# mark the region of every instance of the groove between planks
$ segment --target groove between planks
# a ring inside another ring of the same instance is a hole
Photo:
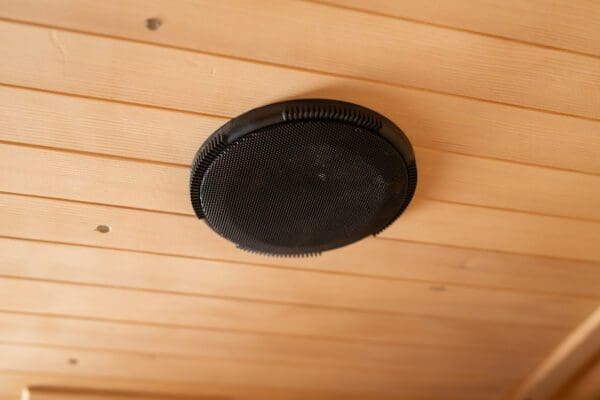
[[[228,118],[195,113],[191,115],[173,110],[168,110],[141,104],[124,104],[102,99],[29,88],[9,86],[0,83],[0,106],[5,118],[0,121],[7,132],[19,130],[19,139],[26,143],[56,147],[56,142],[69,149],[128,157],[139,152],[139,158],[169,163],[188,164],[192,160],[191,148],[197,147],[202,140],[228,120]],[[498,116],[505,120],[502,132],[496,132],[491,120],[486,129],[480,127],[478,132],[472,132],[462,123],[460,128],[444,118],[443,110],[437,110],[430,116],[438,120],[426,121],[416,115],[404,113],[395,117],[417,146],[454,153],[516,162],[532,166],[544,166],[564,170],[600,174],[600,164],[595,156],[600,148],[599,134],[600,123],[525,112],[520,116],[516,109],[508,115]],[[162,126],[168,126],[171,134],[166,142]],[[40,135],[46,131],[51,131],[53,135]],[[10,140],[11,136],[8,132],[3,138]],[[523,121],[514,120],[516,116],[523,117]],[[152,141],[147,140],[147,136],[153,137]]]
[[[5,194],[0,196],[7,212],[1,215],[5,222],[0,227],[2,236],[13,236],[50,241],[58,239],[62,242],[154,252],[159,250],[164,253],[213,258],[222,258],[225,253],[228,259],[249,262],[294,265],[307,265],[303,260],[288,259],[284,260],[255,255],[235,249],[231,244],[211,233],[205,225],[190,217],[111,207]],[[418,268],[425,268],[425,277],[433,265],[447,266],[451,269],[441,268],[442,275],[460,279],[474,273],[473,269],[482,271],[476,278],[497,283],[518,281],[529,275],[536,280],[540,278],[545,286],[555,282],[561,286],[573,279],[561,279],[551,271],[560,271],[564,261],[555,263],[554,269],[540,268],[539,274],[523,257],[499,259],[497,254],[448,251],[440,253],[430,251],[432,247],[405,244],[389,241],[366,240],[341,250],[326,253],[321,257],[312,259],[310,265],[322,269],[348,270],[361,273],[377,271],[385,275],[405,273],[395,270],[398,260],[417,263]],[[585,287],[594,288],[598,283],[597,268],[571,262],[567,264],[572,268],[576,266],[583,279],[571,288]],[[113,228],[109,235],[100,235],[94,228],[99,224],[108,224]],[[521,267],[502,274],[502,265],[516,263]],[[364,263],[362,254],[369,254],[370,263]],[[485,277],[489,267],[494,275]],[[548,260],[540,265],[548,265]]]
[[[65,2],[48,2],[41,13],[39,7],[29,7],[22,2],[7,2],[2,17],[53,25],[60,19],[61,27],[169,45],[244,58],[402,85],[410,85],[429,90],[598,119],[600,92],[594,83],[598,81],[599,66],[596,59],[578,55],[405,21],[391,19],[317,4],[267,1],[259,8],[252,1],[181,3],[174,7],[167,1],[154,3],[146,9],[137,2],[109,2],[71,5],[68,14],[64,13]],[[156,32],[149,32],[142,23],[146,17],[158,13],[173,21]],[[234,35],[223,27],[234,24],[245,35]],[[103,21],[119,21],[108,26],[98,25],[98,14],[104,15]],[[269,26],[269,30],[256,31],[256,25]],[[190,24],[194,15],[204,24]],[[540,63],[553,68],[540,68]]]
[[[534,365],[565,335],[566,331],[547,331],[527,353],[512,349],[499,350],[486,343],[441,344],[430,344],[422,341],[408,344],[387,344],[332,340],[289,336],[268,336],[252,333],[192,329],[173,326],[156,326],[106,320],[81,319],[50,315],[12,313],[0,311],[0,319],[4,327],[0,334],[0,341],[7,343],[25,344],[29,343],[59,347],[89,348],[99,351],[111,351],[147,354],[151,348],[151,354],[192,358],[197,357],[229,358],[250,361],[254,359],[345,366],[367,366],[392,368],[414,364],[419,368],[432,368],[428,366],[456,364],[471,372],[482,369],[504,368],[504,363],[514,363]]]
[[[366,83],[351,87],[339,79],[322,77],[310,73],[287,70],[238,61],[99,38],[92,40],[81,35],[64,32],[56,33],[64,47],[71,49],[69,58],[63,61],[61,54],[48,36],[51,30],[8,24],[3,26],[8,41],[12,30],[17,34],[31,36],[31,41],[44,53],[45,77],[32,70],[33,76],[22,76],[27,65],[3,65],[10,79],[4,78],[3,82],[123,101],[134,102],[175,109],[233,116],[249,108],[285,98],[304,96],[328,97],[360,102],[382,112],[398,122],[416,143],[429,147],[442,147],[454,151],[472,153],[474,148],[483,148],[485,153],[500,158],[514,158],[527,162],[538,159],[556,166],[565,166],[566,149],[576,147],[577,157],[570,157],[568,167],[582,164],[595,165],[594,171],[598,172],[596,153],[600,128],[598,122],[586,121],[471,101]],[[152,83],[150,88],[143,75],[125,79],[130,72],[126,68],[118,73],[120,77],[106,86],[94,85],[92,77],[100,70],[106,73],[118,67],[113,64],[108,67],[105,60],[90,60],[94,53],[75,64],[73,60],[79,57],[80,45],[112,53],[131,46],[127,53],[132,63],[145,63],[156,66],[144,69]],[[196,86],[192,87],[184,81],[172,80],[162,85],[162,70],[176,64]],[[12,59],[18,64],[18,60],[38,56],[18,47]],[[234,99],[222,96],[230,89],[238,95]],[[63,62],[67,62],[69,74],[63,74]],[[468,118],[455,118],[469,109]],[[244,80],[236,81],[237,76],[244,76]],[[161,70],[154,80],[150,77]],[[178,84],[186,87],[178,91]],[[167,64],[164,59],[173,59]],[[245,90],[253,91],[246,95]]]
[[[0,247],[8,253],[0,258],[4,266],[0,270],[2,276],[59,284],[68,283],[119,290],[125,289],[170,295],[183,295],[222,299],[226,301],[247,301],[259,303],[330,308],[351,311],[394,313],[411,313],[444,317],[479,319],[486,313],[484,320],[515,322],[519,319],[511,315],[512,309],[524,310],[531,309],[540,314],[548,313],[558,321],[566,321],[570,313],[584,312],[597,301],[593,299],[577,300],[550,295],[530,294],[409,282],[361,278],[303,271],[273,269],[196,260],[194,262],[166,257],[146,256],[102,250],[0,239]],[[568,306],[569,314],[557,313],[558,304]],[[292,280],[294,285],[285,284]]]
[[[322,390],[361,393],[375,396],[379,393],[404,396],[449,393],[468,392],[484,395],[501,390],[517,380],[518,368],[500,376],[495,370],[474,380],[472,375],[462,374],[454,368],[448,368],[445,374],[438,375],[427,370],[405,371],[401,373],[385,373],[381,370],[373,369],[340,368],[331,366],[316,368],[295,365],[256,363],[251,364],[214,359],[204,362],[193,360],[177,359],[161,356],[152,358],[148,357],[76,349],[70,350],[0,344],[0,348],[5,356],[0,362],[0,368],[25,369],[39,373],[68,373],[86,377],[99,376],[112,376],[123,379],[151,379],[187,383],[210,383],[222,385],[270,385],[282,389],[286,388],[299,389],[306,387]],[[75,358],[80,361],[74,367],[65,362],[69,358]]]
[[[497,342],[496,347],[517,338],[504,338],[507,330],[514,331],[516,335],[538,328],[562,330],[570,328],[580,321],[595,306],[596,302],[569,301],[563,308],[543,303],[525,305],[522,312],[536,308],[541,314],[534,319],[527,319],[525,315],[508,315],[511,311],[515,314],[514,305],[508,305],[499,311],[492,308],[484,318],[469,314],[470,309],[474,309],[478,306],[467,300],[463,301],[465,309],[460,317],[442,309],[425,316],[418,306],[428,303],[421,301],[412,306],[405,306],[403,312],[385,313],[370,311],[337,309],[272,302],[262,302],[206,296],[194,296],[176,293],[151,292],[119,288],[8,278],[2,277],[0,284],[7,298],[2,302],[3,309],[14,312],[37,313],[129,321],[139,323],[148,323],[269,334],[348,339],[390,343],[417,342],[449,344],[467,335],[482,340],[481,333],[497,332],[486,338],[487,343]],[[35,296],[24,298],[18,296],[19,291],[35,288]],[[126,309],[112,307],[115,303],[128,304]],[[436,304],[436,299],[431,297],[430,302]],[[482,302],[490,301],[482,295]],[[437,304],[443,303],[442,299],[438,299]],[[174,314],[168,310],[178,310]]]
[[[281,389],[268,385],[260,386],[256,384],[248,385],[226,385],[213,382],[207,383],[201,381],[197,383],[165,380],[145,379],[127,379],[117,376],[105,375],[92,377],[79,374],[75,371],[65,373],[49,372],[37,373],[24,370],[0,368],[0,386],[18,394],[24,386],[45,387],[69,387],[140,391],[168,394],[179,394],[191,397],[198,400],[197,395],[230,396],[225,399],[260,400],[264,399],[289,400],[303,400],[308,398],[322,400],[336,399],[365,400],[365,393],[357,394],[349,392],[318,390],[309,388],[295,389],[289,388]],[[384,400],[397,400],[397,395],[389,396],[379,392],[376,398]],[[457,399],[482,399],[478,393],[474,396],[465,393]],[[423,400],[432,398],[414,393],[410,397],[416,400]],[[210,400],[222,400],[218,398]]]
[[[427,261],[429,267],[424,276],[404,276],[382,265],[380,270],[371,265],[368,271],[353,270],[351,265],[335,268],[331,260],[321,263],[308,264],[295,262],[282,263],[278,260],[268,259],[271,263],[254,263],[249,260],[240,261],[156,253],[33,239],[0,237],[0,246],[18,253],[32,255],[41,254],[49,249],[60,262],[52,270],[66,273],[64,280],[70,279],[71,273],[81,282],[86,282],[86,277],[80,273],[85,272],[87,265],[128,265],[134,270],[143,266],[144,273],[140,272],[132,282],[146,282],[152,288],[154,283],[168,281],[163,275],[163,265],[170,265],[171,269],[197,273],[199,265],[218,266],[222,269],[217,275],[235,273],[249,278],[253,272],[282,277],[288,271],[321,280],[338,279],[351,282],[370,282],[375,285],[392,285],[391,281],[403,281],[409,284],[424,285],[430,289],[444,291],[447,285],[465,288],[529,293],[543,295],[597,298],[599,272],[597,266],[526,257],[497,255],[491,257],[471,251],[447,249],[419,244],[398,244],[393,247],[380,247],[378,251],[390,253],[402,252],[405,259],[412,250],[414,259],[409,264]],[[5,267],[0,272],[18,277],[27,277],[39,279],[56,279],[56,273],[48,274],[36,266],[25,268],[31,263],[24,263],[7,253],[4,257]],[[93,276],[99,282],[120,282],[123,287],[131,276],[120,271],[115,275],[111,275],[112,267],[102,267],[107,273]],[[516,288],[497,286],[503,278],[495,268],[492,261],[496,261],[502,273],[511,277],[518,274],[519,281],[536,282]],[[479,261],[453,267],[452,261],[478,256]],[[562,283],[569,274],[573,289]],[[463,275],[451,276],[452,269],[465,271]],[[428,256],[438,252],[445,262],[445,269],[441,258],[424,256],[425,252]],[[541,265],[536,269],[525,270],[530,264]],[[467,281],[467,277],[477,277],[481,281]],[[78,263],[81,258],[85,260],[103,260],[98,261]],[[139,276],[149,278],[144,281],[140,280]],[[183,287],[190,283],[184,280]],[[35,257],[26,257],[29,261]],[[421,248],[424,254],[418,253]],[[512,271],[509,266],[517,269]],[[491,286],[491,281],[497,285]]]
[[[5,152],[0,189],[7,192],[69,199],[150,210],[155,210],[191,215],[187,190],[188,170],[184,168],[117,160],[109,160],[98,157],[71,154],[4,144],[0,146],[0,152]],[[464,245],[487,249],[509,250],[540,255],[563,256],[594,261],[600,260],[600,254],[594,239],[600,230],[599,223],[532,214],[524,214],[506,210],[438,201],[417,197],[407,211],[397,222],[379,235],[385,238],[395,238],[455,245]],[[580,203],[580,208],[593,206],[599,185],[594,185],[592,189],[582,188],[583,192],[590,190],[589,195],[580,195],[585,200]],[[504,188],[510,193],[516,193],[515,201],[529,201],[536,205],[536,199],[521,199],[519,189]],[[490,187],[488,183],[478,195],[476,191],[470,194],[483,199]],[[453,191],[451,185],[440,190],[440,194]],[[499,186],[498,192],[493,192],[498,199],[503,192]],[[417,194],[421,194],[428,187],[421,185],[425,189],[417,189]],[[530,185],[541,185],[532,178]],[[42,162],[30,164],[31,158]],[[471,232],[481,232],[476,237]],[[521,190],[527,190],[526,184]]]
[[[425,0],[409,3],[403,3],[392,0],[380,0],[376,3],[363,0],[304,0],[365,12],[453,29],[539,46],[596,57],[600,57],[600,41],[597,36],[600,31],[600,24],[590,16],[600,15],[600,8],[594,1],[557,1],[550,3],[543,0],[531,0],[524,4],[519,0],[488,1],[459,0],[451,3],[432,0]]]
[[[600,177],[523,165],[494,160],[483,159],[416,147],[420,178],[417,195],[425,198],[542,214],[600,221],[600,212],[594,205],[600,201]],[[128,168],[132,170],[132,179],[142,182],[146,179],[156,179],[161,182],[160,175],[172,175],[160,189],[164,190],[170,184],[180,188],[166,189],[170,192],[179,192],[179,197],[151,206],[125,203],[121,205],[191,214],[186,194],[188,169],[179,169],[172,165],[153,167],[130,160],[113,159],[112,163],[88,155],[70,156],[53,153],[47,149],[28,150],[12,144],[5,144],[0,151],[15,153],[12,157],[3,157],[6,164],[5,180],[10,183],[10,172],[24,174],[28,171],[34,174],[43,165],[30,163],[28,157],[46,160],[43,169],[52,168],[55,173],[68,174],[74,179],[84,179],[91,182],[93,176],[86,176],[85,171],[98,175],[118,177],[122,174],[113,171]],[[159,144],[164,144],[167,148],[177,146],[175,153],[182,155],[171,160],[179,164],[189,163],[195,150],[208,134],[203,130],[203,137],[191,139],[199,133],[189,134],[181,141],[174,141],[170,132],[172,128],[165,123],[164,128],[157,136],[148,137],[141,143],[125,143],[126,147],[120,151],[129,157],[137,158],[154,153]],[[31,132],[34,128],[26,126],[21,122],[9,123],[0,138],[20,142],[23,130]],[[47,113],[35,117],[35,121],[45,121]],[[13,121],[22,112],[7,113]],[[78,168],[71,165],[79,165],[88,161],[89,167]],[[115,181],[114,190],[121,194],[120,184]],[[46,129],[38,126],[35,132],[39,135]],[[186,132],[198,132],[191,125]],[[29,182],[19,179],[18,183],[25,184]],[[24,166],[16,165],[20,162],[27,162]],[[7,191],[18,191],[14,189],[3,188]],[[54,146],[60,143],[55,141]]]

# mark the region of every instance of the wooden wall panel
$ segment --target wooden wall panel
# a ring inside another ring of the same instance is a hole
[[[14,141],[17,132],[19,142],[127,157],[134,157],[171,163],[190,163],[196,148],[203,139],[228,120],[227,118],[177,112],[79,97],[73,97],[0,85],[1,139]],[[402,98],[389,98],[396,106],[380,104],[377,109],[385,108],[384,112],[403,128],[417,147],[489,157],[600,174],[600,160],[596,156],[600,149],[600,123],[578,119],[448,97],[441,98],[427,93],[404,91]],[[317,95],[356,101],[351,98],[362,94],[328,88]],[[468,119],[460,116],[465,108],[471,111]],[[168,136],[164,130],[164,125],[169,127]],[[444,101],[432,102],[436,98]]]
[[[493,0],[460,0],[448,1],[424,0],[415,2],[388,0],[369,1],[365,0],[318,0],[321,2],[406,19],[425,22],[494,36],[598,56],[600,56],[600,6],[598,2],[591,0],[576,1],[564,0],[555,1],[535,0],[522,1],[516,0],[507,0],[500,2]]]
[[[425,371],[419,371],[419,381],[399,370],[388,373],[365,368],[322,367],[318,369],[294,364],[277,364],[255,361],[251,363],[229,360],[211,359],[207,362],[183,357],[150,356],[130,353],[102,352],[79,349],[64,349],[41,346],[34,346],[7,344],[0,344],[0,349],[6,358],[0,359],[0,368],[24,369],[39,373],[51,373],[72,374],[87,377],[96,375],[127,379],[151,379],[175,382],[202,384],[261,386],[269,386],[280,389],[302,389],[308,387],[317,390],[337,391],[341,396],[344,392],[374,396],[380,394],[394,394],[402,396],[422,396],[427,392],[449,393],[452,398],[458,398],[459,394],[451,391],[459,380],[466,386],[488,398],[501,387],[503,383],[511,382],[510,378],[494,378],[492,373],[487,379],[481,378],[474,380],[472,376],[456,374],[449,370],[445,381]],[[69,362],[70,358],[78,361],[75,365]],[[486,388],[490,394],[485,395]]]
[[[438,131],[428,142],[458,144],[442,145],[462,152],[465,147],[481,146],[494,155],[516,153],[519,160],[525,160],[524,149],[535,148],[533,157],[564,160],[570,147],[555,147],[554,143],[570,142],[585,153],[600,145],[594,132],[600,131],[600,123],[588,121],[587,126],[582,126],[580,121],[569,117],[543,116],[538,113],[501,106],[361,81],[333,77],[222,58],[101,38],[93,38],[71,33],[4,23],[0,32],[7,44],[13,36],[23,38],[30,46],[7,47],[7,59],[0,70],[0,81],[52,90],[204,113],[233,116],[249,108],[292,97],[310,96],[327,97],[358,102],[372,107],[394,119],[405,129],[410,137],[420,137],[423,125],[427,132]],[[546,146],[555,148],[547,155],[535,147],[548,132],[556,134]],[[523,125],[532,133],[525,142],[520,139]],[[166,81],[163,76],[171,67],[179,72]],[[44,70],[27,71],[33,65],[44,63]],[[565,140],[565,130],[576,132],[574,139]],[[60,49],[68,49],[69,57],[65,59]],[[469,113],[457,120],[457,115],[468,109]],[[504,136],[508,130],[520,136]],[[461,145],[463,136],[468,136],[466,145]],[[56,47],[55,40],[60,41],[62,47]],[[577,141],[582,136],[591,140]],[[111,59],[118,59],[120,63],[112,63]],[[443,117],[443,121],[430,120]],[[142,68],[145,74],[137,73]]]
[[[538,294],[517,293],[451,286],[439,286],[423,283],[370,279],[322,273],[258,267],[239,267],[228,274],[222,267],[223,263],[206,263],[206,270],[191,271],[186,274],[157,271],[153,277],[149,268],[146,277],[135,279],[136,271],[130,271],[131,276],[119,276],[119,272],[107,270],[108,277],[98,277],[94,270],[103,265],[103,258],[97,259],[98,265],[90,265],[82,255],[90,255],[89,251],[69,251],[73,247],[61,247],[64,259],[73,258],[67,262],[75,265],[69,268],[67,263],[61,260],[61,255],[48,250],[48,246],[34,246],[28,243],[1,240],[4,245],[12,246],[13,259],[3,257],[7,262],[1,271],[4,276],[26,277],[61,282],[81,282],[119,288],[130,287],[168,293],[185,293],[210,298],[214,296],[228,301],[279,302],[293,306],[316,306],[347,311],[366,311],[394,313],[527,324],[541,324],[549,326],[569,326],[587,313],[598,299],[573,298]],[[48,254],[52,254],[54,259],[48,266],[40,265]],[[27,254],[31,255],[29,262],[19,261]],[[285,285],[285,279],[292,280],[294,285]],[[194,264],[201,265],[202,261],[195,259]],[[107,262],[114,254],[109,252]],[[563,308],[558,305],[569,305]]]
[[[352,272],[364,275],[417,278],[434,283],[442,283],[446,280],[458,283],[464,282],[492,286],[542,289],[541,283],[559,292],[568,292],[594,295],[598,293],[598,271],[595,265],[534,258],[509,256],[410,244],[399,242],[367,239],[347,249],[327,253],[308,264],[302,259],[279,259],[260,256],[234,249],[233,245],[211,233],[205,225],[188,216],[171,215],[87,204],[81,204],[45,199],[3,195],[1,199],[5,212],[2,216],[0,235],[105,247],[130,249],[148,252],[220,259],[225,257],[232,260],[273,265],[286,265],[325,271]],[[104,235],[95,230],[99,224],[108,224],[112,229],[109,234]],[[538,275],[542,282],[525,282],[536,279]],[[176,241],[170,240],[175,235]]]
[[[189,209],[187,189],[188,170],[176,167],[152,165],[130,161],[103,160],[92,157],[24,148],[13,148],[5,144],[4,149],[13,156],[2,158],[13,165],[3,165],[1,191],[52,197],[62,197],[66,199],[171,212],[186,215],[188,223],[195,223]],[[409,240],[514,252],[595,261],[600,260],[600,248],[594,244],[600,228],[600,223],[568,219],[549,216],[519,213],[501,209],[492,209],[421,198],[417,198],[402,218],[378,236],[385,238]],[[36,158],[43,161],[38,164],[26,163],[32,153],[37,154]],[[482,232],[478,235],[472,235],[473,231]],[[23,179],[25,173],[30,179]],[[120,189],[128,186],[126,192]],[[178,232],[174,226],[172,233]]]
[[[94,202],[193,215],[188,194],[189,166],[162,165],[63,152],[6,144],[0,148],[2,183],[0,190],[88,201],[92,198]],[[600,211],[596,205],[600,203],[600,177],[564,171],[554,171],[533,167],[475,158],[423,149],[417,149],[417,157],[420,167],[420,181],[416,194],[418,198],[513,210],[568,217],[600,222]],[[164,135],[168,134],[168,126],[164,126]],[[130,190],[123,191],[124,186]]]
[[[338,0],[285,2],[273,0],[182,1],[0,0],[0,275],[0,396],[15,396],[25,387],[51,390],[75,388],[131,390],[237,399],[503,399],[600,301],[600,157],[600,77],[598,5],[586,0],[525,3],[460,0],[451,3]],[[398,222],[378,236],[316,258],[271,258],[243,252],[213,233],[193,216],[187,193],[187,169],[198,146],[215,129],[239,113],[270,102],[299,97],[327,97],[359,103],[382,112],[405,129],[416,149],[420,180],[415,201]],[[162,20],[157,30],[147,29],[147,17]],[[97,225],[110,225],[109,233],[98,232]]]
[[[48,151],[7,145],[0,149],[5,183],[3,190],[42,194],[55,197],[78,198],[76,191],[91,193],[96,186],[96,202],[182,213],[193,214],[187,194],[187,182],[189,175],[189,165],[197,148],[209,134],[206,129],[200,130],[196,127],[213,121],[198,117],[199,123],[186,114],[189,126],[181,132],[182,137],[187,132],[187,136],[180,144],[173,141],[169,121],[162,121],[158,118],[149,117],[151,121],[165,123],[156,126],[148,132],[140,132],[144,137],[135,147],[130,145],[119,151],[127,158],[147,158],[160,161],[159,153],[177,147],[171,154],[171,161],[182,167],[158,165]],[[596,205],[600,203],[600,175],[590,175],[473,157],[416,147],[416,155],[419,165],[419,183],[416,196],[425,198],[561,216],[600,221],[600,211]],[[19,141],[22,131],[35,131],[35,122],[28,126],[24,122],[16,122],[7,126],[1,137],[11,142]],[[47,111],[41,111],[37,114],[29,110],[32,120],[43,121]],[[46,174],[63,176],[65,186],[57,180],[47,180],[41,170]],[[75,126],[81,141],[87,138],[86,127]],[[120,110],[104,107],[107,116],[118,115]],[[95,139],[92,135],[85,150],[93,152]],[[47,140],[35,138],[33,144],[44,146]],[[23,175],[38,176],[39,180],[21,179]],[[158,150],[157,143],[167,143],[167,148]],[[146,191],[152,191],[150,196],[138,196]],[[130,191],[122,192],[122,185],[128,186]],[[10,187],[12,183],[22,187]],[[32,158],[40,161],[31,163]]]
[[[490,371],[516,363],[533,366],[541,360],[548,346],[554,346],[567,333],[563,330],[549,330],[542,342],[530,340],[524,335],[520,337],[507,335],[506,339],[488,345],[474,341],[451,343],[428,343],[425,337],[406,343],[380,343],[360,341],[340,341],[324,338],[283,335],[279,336],[248,332],[170,326],[76,317],[0,312],[3,328],[0,332],[0,341],[7,343],[35,343],[58,347],[69,347],[122,352],[144,353],[151,349],[153,354],[197,358],[208,357],[247,360],[262,360],[276,362],[292,362],[308,365],[324,365],[365,367],[406,368],[412,365],[421,369],[448,368],[454,364],[465,365],[473,373]],[[526,346],[532,351],[525,353],[519,350],[519,346]]]
[[[6,0],[0,17],[15,19],[147,41],[156,41],[180,47],[252,59],[409,86],[598,119],[600,115],[600,90],[596,85],[600,68],[596,59],[576,54],[572,54],[406,21],[387,18],[306,2],[263,1],[258,8],[254,1],[208,2],[178,2],[174,8],[172,1],[87,2],[45,1],[42,6],[34,1]],[[143,21],[157,15],[164,20],[159,33],[147,30]],[[256,29],[257,25],[269,29]]]
[[[226,397],[214,396],[207,395],[207,396],[198,395],[192,396],[185,396],[169,394],[158,394],[145,392],[105,390],[94,390],[77,388],[51,387],[29,387],[23,390],[21,400],[226,400]]]
[[[308,398],[313,398],[321,400],[336,398],[340,396],[339,392],[319,391],[308,388],[300,390],[283,389],[253,385],[219,385],[212,383],[195,383],[166,381],[125,379],[108,376],[84,376],[71,373],[36,373],[29,371],[24,371],[5,369],[0,369],[0,386],[13,395],[12,400],[18,400],[24,387],[32,389],[80,388],[102,390],[118,390],[140,392],[149,392],[155,395],[166,394],[170,396],[181,396],[183,400],[191,400],[198,396],[213,396],[218,398],[252,400],[257,400],[266,398],[280,400],[300,400]],[[345,392],[342,397],[352,400],[364,399],[364,394],[358,395]],[[377,397],[390,400],[395,397],[382,394]]]

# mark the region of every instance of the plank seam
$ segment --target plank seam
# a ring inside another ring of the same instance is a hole
[[[263,264],[259,263],[224,259],[203,257],[170,253],[148,251],[115,247],[75,243],[52,240],[47,240],[14,236],[8,236],[0,235],[0,239],[21,241],[59,245],[61,246],[89,248],[105,251],[110,251],[150,255],[154,256],[205,261],[213,263],[223,263],[246,267],[310,273],[358,278],[381,281],[395,281],[431,285],[442,285],[446,286],[470,289],[483,289],[493,291],[524,293],[528,293],[543,296],[555,296],[571,298],[592,299],[599,299],[600,295],[591,295],[572,293],[560,293],[508,287],[478,285],[458,282],[446,281],[434,281],[415,278],[407,278],[384,275],[373,275],[344,271],[333,271],[272,264]],[[545,258],[545,256],[533,256],[537,258]]]
[[[115,155],[106,155],[102,153],[87,152],[83,151],[33,144],[9,141],[0,139],[0,144],[51,151],[51,152],[62,153],[116,160],[159,165],[174,167],[185,169],[189,169],[188,165],[184,165],[144,159],[133,158]],[[459,205],[469,207],[474,207],[516,213],[534,215],[551,218],[557,218],[588,223],[600,224],[600,219],[579,217],[574,216],[554,214],[543,212],[473,203],[461,202],[462,201],[440,199],[435,197],[419,194],[415,194],[413,198],[443,203]],[[30,193],[20,193],[0,190],[0,193],[19,195],[24,195],[32,197],[55,199],[98,205],[108,205],[127,209],[147,211],[183,216],[195,216],[194,212],[182,212],[170,210],[164,210],[116,204],[111,204],[94,202],[83,200],[60,198]],[[420,146],[415,146],[415,148],[420,148]],[[472,157],[466,155],[462,157]],[[509,163],[511,161],[503,161]],[[541,166],[537,168],[545,168]]]
[[[573,114],[521,105],[494,100],[436,90],[396,83],[361,77],[302,67],[254,59],[202,50],[193,49],[185,47],[166,44],[160,44],[153,42],[121,36],[75,29],[4,17],[0,17],[0,21],[16,24],[25,25],[74,33],[81,35],[100,37],[113,40],[123,41],[161,48],[165,48],[197,54],[202,54],[227,59],[292,70],[319,75],[350,80],[367,82],[387,86],[394,87],[446,96],[461,98],[469,100],[528,110],[566,117],[574,118],[591,121],[599,122],[600,118],[589,117],[583,115]]]
[[[486,251],[505,254],[540,257],[559,260],[580,262],[590,264],[600,265],[600,261],[596,261],[588,259],[583,259],[553,256],[545,254],[529,253],[501,250],[479,247],[460,245],[462,246],[436,242],[430,242],[414,240],[402,238],[396,238],[381,236],[377,236],[372,240],[381,240],[396,241],[412,243],[432,245],[447,247],[482,251]],[[143,212],[171,215],[189,218],[193,218],[193,215],[172,213],[172,212],[142,209],[131,207],[107,204],[89,202],[78,200],[64,199],[37,195],[17,193],[5,191],[0,191],[0,195],[6,195],[16,197],[36,198],[58,202],[72,203],[102,207],[124,209]],[[474,206],[472,205],[468,207],[483,208],[488,208],[483,206]],[[522,212],[514,212],[516,213],[527,214]],[[562,217],[550,217],[560,219]],[[170,255],[168,252],[163,254]]]
[[[392,341],[384,339],[373,339],[352,337],[294,333],[287,333],[267,331],[258,331],[245,329],[225,328],[197,325],[189,325],[170,323],[163,323],[148,321],[134,321],[119,319],[102,317],[56,313],[50,313],[21,310],[15,310],[0,308],[0,313],[4,313],[16,315],[25,315],[74,320],[101,322],[138,326],[144,326],[174,329],[197,330],[245,335],[291,338],[297,338],[311,340],[356,343],[361,343],[373,345],[398,346],[407,346],[423,345],[435,347],[454,348],[456,346],[449,346],[438,344],[429,343],[425,344],[421,343],[397,341]],[[568,332],[570,328],[560,327],[549,327],[548,329],[559,332]],[[470,345],[463,348],[486,348],[479,346],[474,346]],[[501,322],[495,321],[490,324],[505,325]],[[480,321],[468,321],[479,325]],[[489,323],[481,322],[482,325],[490,325]]]
[[[133,107],[137,107],[190,115],[221,119],[224,124],[232,118],[228,116],[169,108],[140,103],[121,101],[92,96],[33,87],[0,82],[0,87],[6,87],[26,91],[40,92],[65,97],[79,98],[106,103],[114,103]],[[600,176],[600,172],[594,172],[575,169],[544,164],[540,164],[472,153],[466,153],[457,151],[435,148],[437,147],[422,145],[416,145],[413,147],[450,154],[453,154],[486,160],[490,160],[526,166],[544,168],[544,169],[581,174],[591,176]],[[12,144],[43,148],[54,150],[63,150],[77,153],[104,156],[104,155],[126,160],[145,161],[168,165],[189,167],[189,164],[163,161],[153,158],[145,158],[121,156],[110,153],[93,152],[89,151],[57,147],[4,140],[0,141]]]
[[[524,45],[577,55],[588,57],[594,59],[600,59],[600,55],[585,52],[564,47],[560,47],[542,44],[543,43],[532,42],[525,40],[473,30],[465,28],[428,21],[376,11],[364,8],[349,6],[335,3],[331,3],[326,0],[301,0],[307,3],[339,9],[342,9],[364,14],[391,19],[405,21],[417,24],[432,26],[438,28],[466,33]]]
[[[503,321],[497,320],[477,319],[455,316],[436,315],[407,311],[386,311],[366,309],[358,309],[349,307],[331,306],[298,303],[270,300],[261,300],[214,295],[198,294],[182,292],[169,291],[157,289],[138,288],[118,285],[110,285],[94,283],[47,279],[43,278],[17,277],[7,275],[0,275],[0,280],[8,280],[45,283],[52,285],[61,285],[79,287],[89,287],[113,290],[124,292],[135,292],[161,294],[180,297],[216,299],[227,302],[264,304],[269,305],[285,305],[299,308],[320,309],[360,314],[369,315],[405,316],[419,318],[449,321],[459,321],[471,323],[479,323],[488,325],[493,324],[508,326],[539,327],[545,329],[563,329],[567,326],[559,325]]]

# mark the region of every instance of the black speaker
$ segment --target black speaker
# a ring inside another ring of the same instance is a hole
[[[408,139],[394,123],[372,110],[346,102],[318,99],[307,99],[276,103],[252,110],[231,120],[211,135],[197,152],[191,170],[190,187],[191,199],[195,213],[220,235],[246,250],[273,255],[311,255],[346,245],[382,231],[404,211],[413,197],[416,188],[417,174],[414,152]]]

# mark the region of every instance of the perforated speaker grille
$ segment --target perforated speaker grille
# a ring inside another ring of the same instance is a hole
[[[280,121],[246,133],[228,143],[222,135],[216,134],[197,156],[192,173],[192,201],[199,217],[205,217],[208,225],[219,234],[245,249],[258,252],[283,255],[303,255],[316,253],[348,244],[380,231],[390,224],[406,207],[415,190],[416,170],[413,163],[407,165],[401,153],[390,141],[373,131],[352,122],[313,117],[291,118],[282,113]],[[371,118],[366,126],[377,129],[378,120]]]

